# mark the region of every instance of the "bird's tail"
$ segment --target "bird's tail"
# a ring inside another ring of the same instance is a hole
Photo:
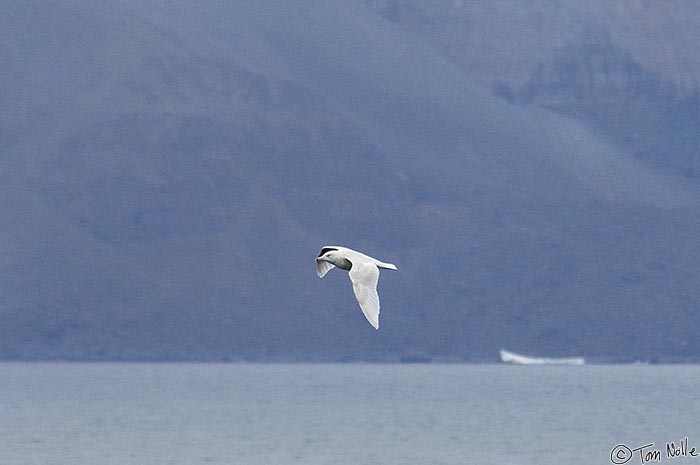
[[[397,270],[397,268],[394,264],[381,262],[378,262],[377,265],[380,269],[381,268],[393,270]]]

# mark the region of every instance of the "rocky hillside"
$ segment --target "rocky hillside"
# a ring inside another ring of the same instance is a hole
[[[695,51],[700,35],[700,10],[685,0],[660,3],[630,0],[619,2],[599,1],[583,2],[517,1],[423,2],[412,0],[364,0],[382,17],[433,48],[468,75],[498,96],[521,105],[536,105],[576,120],[620,150],[654,165],[696,179],[700,176],[700,57]]]
[[[700,298],[696,283],[700,268],[698,189],[694,161],[668,169],[630,131],[651,121],[642,112],[619,133],[605,132],[621,99],[610,87],[618,84],[634,108],[685,105],[693,118],[692,98],[674,75],[663,75],[610,37],[611,74],[638,70],[640,85],[667,97],[654,100],[633,92],[625,83],[596,85],[593,92],[615,94],[606,107],[574,98],[566,73],[579,73],[566,57],[592,51],[564,34],[559,44],[542,50],[517,80],[504,77],[499,87],[474,74],[439,43],[461,33],[460,25],[438,21],[452,3],[432,2],[405,22],[406,1],[377,5],[339,0],[229,2],[151,1],[10,0],[0,20],[0,100],[0,357],[5,359],[248,360],[376,360],[425,359],[494,360],[499,348],[552,356],[580,354],[601,360],[699,360],[700,342],[694,335]],[[314,274],[314,258],[324,244],[344,244],[397,264],[400,271],[381,274],[381,331],[371,329],[357,307],[346,275],[336,269],[321,281]],[[494,33],[506,35],[507,22],[495,23]]]

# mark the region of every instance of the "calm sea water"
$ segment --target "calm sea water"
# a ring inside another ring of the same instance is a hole
[[[700,366],[636,366],[532,367],[497,365],[283,364],[30,364],[0,363],[0,464],[9,465],[247,464],[252,465],[301,464],[496,464],[610,464],[611,449],[622,442],[632,449],[652,443],[662,452],[662,462],[681,465],[700,464],[700,457],[666,458],[666,442],[687,440],[700,449]],[[637,451],[628,464],[642,463]]]

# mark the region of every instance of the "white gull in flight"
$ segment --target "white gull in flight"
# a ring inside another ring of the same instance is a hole
[[[398,270],[395,265],[382,262],[374,258],[348,248],[337,246],[324,246],[316,260],[316,270],[319,278],[323,278],[332,268],[337,267],[349,271],[349,276],[353,286],[353,290],[362,311],[368,321],[376,330],[379,326],[379,313],[380,305],[377,290],[377,285],[379,277],[379,268]]]

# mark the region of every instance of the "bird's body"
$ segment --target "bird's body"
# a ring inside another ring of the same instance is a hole
[[[349,276],[353,286],[353,290],[363,313],[369,322],[376,330],[379,326],[379,310],[380,306],[377,291],[377,286],[380,268],[397,270],[396,266],[390,263],[382,262],[374,258],[345,247],[335,246],[324,246],[316,260],[317,275],[322,279],[332,268],[337,267],[349,271]]]

